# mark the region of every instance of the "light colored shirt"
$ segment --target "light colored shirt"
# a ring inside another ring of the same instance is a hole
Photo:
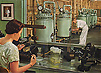
[[[10,10],[6,10],[5,14],[6,13],[9,14],[10,12]]]
[[[77,20],[77,27],[80,28],[78,27],[83,28],[85,28],[83,27],[87,25],[85,21],[81,20]]]
[[[19,61],[19,52],[17,46],[15,46],[12,42],[8,42],[3,45],[0,44],[0,64],[1,66],[6,68],[9,69],[9,66],[10,62],[17,61]]]

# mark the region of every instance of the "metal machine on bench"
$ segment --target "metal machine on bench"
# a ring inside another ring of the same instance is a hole
[[[36,39],[37,41],[37,36],[35,36],[34,32],[32,37],[30,34],[28,37],[27,37],[19,39],[19,41],[14,41],[13,43],[16,45],[20,44],[24,44],[25,46],[20,52],[20,60],[22,61],[26,60],[28,62],[30,59],[32,54],[35,54],[37,56],[38,49],[37,46]],[[25,27],[29,28],[33,28],[34,31],[34,28],[41,29],[45,29],[47,27],[43,25],[27,25],[26,23]],[[31,39],[35,41],[34,42],[32,45],[30,42]]]
[[[91,66],[96,65],[99,63],[101,63],[101,49],[95,48],[95,46],[90,43],[88,43],[85,47],[84,49],[78,48],[74,48],[75,52],[75,56],[77,56],[79,61],[80,60],[81,60],[81,64],[79,65],[77,69],[80,71],[84,71],[82,72],[87,71],[89,71],[91,67]]]

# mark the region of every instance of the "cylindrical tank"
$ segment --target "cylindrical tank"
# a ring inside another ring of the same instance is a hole
[[[90,29],[91,25],[91,20],[92,18],[91,13],[91,9],[87,9],[87,24]]]
[[[71,21],[69,15],[67,14],[61,14],[63,15],[58,15],[57,18],[57,30],[58,28],[57,36],[62,37],[69,37],[69,33],[70,31],[69,30],[71,25]]]
[[[86,22],[87,24],[86,13],[86,8],[82,8],[81,10],[78,10],[79,14],[77,18],[78,20],[82,20]]]
[[[77,19],[80,20],[82,20],[86,22],[86,15],[78,15]]]
[[[92,9],[91,16],[91,26],[94,26],[94,20],[95,16],[94,13],[94,9]]]
[[[43,7],[44,9],[47,9],[44,11],[45,15],[49,9],[48,8],[46,8],[45,4],[53,4],[53,9],[52,8],[53,16],[52,16],[53,18],[52,19],[53,19],[53,23],[52,23],[52,26],[54,30],[54,32],[51,35],[52,42],[56,42],[56,26],[55,25],[56,24],[55,22],[56,22],[56,16],[55,13],[56,13],[56,9],[55,9],[55,2],[52,1],[45,1],[43,2]],[[51,13],[49,10],[48,15],[50,16],[49,14]],[[48,9],[48,10],[47,10]]]
[[[36,36],[38,36],[38,41],[47,42],[51,42],[52,41],[51,38],[52,33],[54,33],[53,30],[54,32],[53,26],[53,22],[52,15],[48,14],[41,13],[41,14],[36,15],[36,19],[37,18],[35,22],[35,25],[45,25],[46,27],[46,29],[36,29]]]
[[[98,24],[97,23],[97,10],[94,10],[94,25]]]
[[[92,26],[91,25],[91,18],[90,13],[89,15],[88,13],[86,18],[88,27]]]
[[[59,14],[58,16],[57,14],[57,30],[58,28],[57,36],[60,37],[69,37],[70,35],[70,30],[72,22],[72,9],[71,5],[67,5],[63,5],[63,10],[64,12]],[[67,7],[65,6],[70,7],[70,12],[67,10],[65,10],[65,7]]]
[[[46,29],[41,30],[43,29],[36,29],[36,36],[38,37],[38,41],[43,42],[55,42],[56,41],[55,30],[56,29],[55,26],[55,18],[56,20],[55,15],[56,10],[55,7],[55,2],[51,1],[44,1],[43,4],[43,8],[42,6],[38,6],[38,14],[36,16],[37,20],[36,18],[35,25],[42,25],[46,26]],[[51,11],[48,7],[47,9],[45,5],[46,3],[51,4],[53,4],[54,8],[53,9],[53,15],[51,15]]]

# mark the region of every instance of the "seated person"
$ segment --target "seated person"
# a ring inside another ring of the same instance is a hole
[[[19,21],[15,19],[14,19],[10,21],[9,21],[6,26],[5,33],[6,31],[6,36],[0,39],[0,66],[6,68],[12,73],[20,73],[24,72],[31,67],[36,63],[36,56],[34,55],[32,55],[30,63],[22,67],[19,67],[19,51],[17,46],[12,43],[14,41],[12,40],[18,41],[18,40],[21,35],[24,25],[25,24],[23,24]]]

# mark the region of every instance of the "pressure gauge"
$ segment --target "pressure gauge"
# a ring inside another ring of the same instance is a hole
[[[94,10],[95,14],[96,13],[98,12]]]
[[[61,13],[63,10],[63,8],[58,9],[60,10]]]
[[[80,14],[82,12],[80,9]]]
[[[40,11],[44,8],[42,6],[38,6],[38,10]]]

